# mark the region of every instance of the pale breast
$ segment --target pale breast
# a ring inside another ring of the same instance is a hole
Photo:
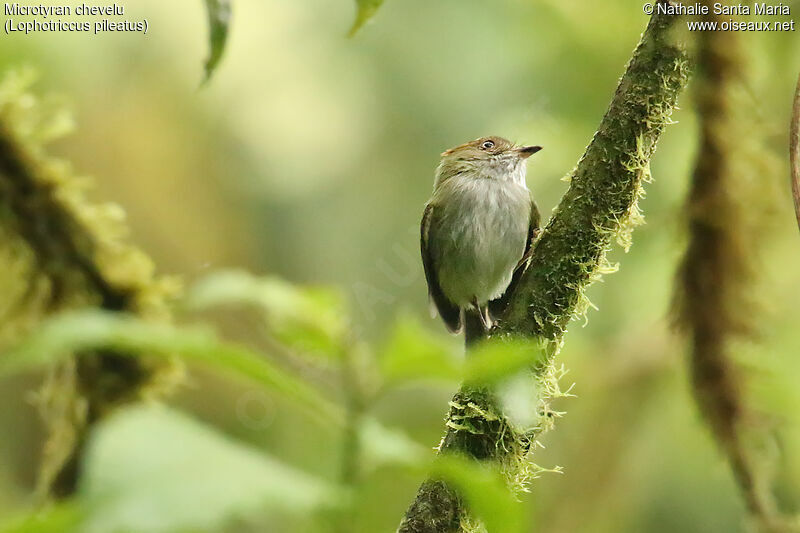
[[[437,213],[431,223],[429,245],[441,288],[446,297],[459,306],[466,307],[476,299],[480,305],[499,297],[509,285],[513,271],[524,253],[529,230],[531,202],[529,192],[525,187],[506,181],[454,177],[442,185],[432,199]]]

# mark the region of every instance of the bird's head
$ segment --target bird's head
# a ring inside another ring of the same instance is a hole
[[[541,150],[542,146],[524,146],[515,144],[504,138],[496,136],[490,136],[477,139],[452,148],[442,153],[435,186],[456,175],[463,175],[476,178],[510,180],[524,183],[525,175],[525,160],[532,155]]]

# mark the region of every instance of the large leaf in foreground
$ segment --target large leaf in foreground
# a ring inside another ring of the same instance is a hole
[[[523,370],[531,369],[543,361],[545,352],[542,344],[534,340],[493,338],[472,347],[466,357],[459,354],[460,350],[440,337],[430,333],[412,318],[400,318],[381,351],[379,359],[381,372],[388,386],[410,381],[429,380],[438,380],[455,382],[464,381],[476,386],[496,384],[516,375]]]
[[[442,337],[431,334],[416,320],[409,317],[400,317],[382,348],[379,355],[379,363],[382,375],[387,383],[391,385],[416,380],[429,380],[460,381],[462,373],[462,358],[452,344],[448,344]]]
[[[75,502],[70,502],[50,506],[44,509],[37,510],[29,515],[9,522],[3,521],[4,525],[0,529],[1,533],[64,533],[76,531],[83,522],[86,514],[82,508]]]
[[[212,331],[197,327],[177,327],[161,323],[148,322],[127,314],[87,310],[60,314],[46,320],[10,350],[0,354],[0,375],[48,365],[60,359],[98,349],[112,349],[118,353],[133,356],[179,356],[185,359],[198,361],[252,380],[305,408],[310,413],[328,422],[341,419],[340,409],[320,395],[307,384],[277,367],[261,356],[241,346],[220,341]]]
[[[502,472],[494,468],[491,464],[483,463],[457,455],[445,455],[439,457],[434,465],[432,477],[445,480],[467,503],[472,514],[482,522],[488,532],[521,533],[525,530],[524,508],[518,501],[514,493],[510,490]]]
[[[194,285],[185,300],[185,305],[192,310],[202,310],[221,305],[242,305],[253,306],[263,312],[269,333],[287,346],[303,352],[319,354],[334,358],[342,357],[348,331],[343,297],[336,290],[320,287],[299,287],[277,277],[260,277],[241,271],[233,270],[211,274]]]
[[[304,513],[338,504],[334,490],[324,482],[234,441],[183,415],[163,407],[138,407],[123,410],[101,426],[88,448],[78,497],[88,505],[90,512],[83,529],[87,533],[110,533],[121,531],[152,533],[179,531],[215,531],[228,520],[253,513],[276,512]]]

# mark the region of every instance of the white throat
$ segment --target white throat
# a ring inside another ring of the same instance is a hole
[[[489,175],[485,177],[497,180],[504,181],[509,181],[527,189],[526,178],[526,174],[527,166],[525,160],[515,159],[497,159],[490,162],[485,171]]]

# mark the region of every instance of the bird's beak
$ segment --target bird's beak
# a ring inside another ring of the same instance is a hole
[[[543,148],[540,146],[524,146],[526,147],[521,147],[517,149],[517,151],[521,158],[526,159],[532,155],[536,153]]]

